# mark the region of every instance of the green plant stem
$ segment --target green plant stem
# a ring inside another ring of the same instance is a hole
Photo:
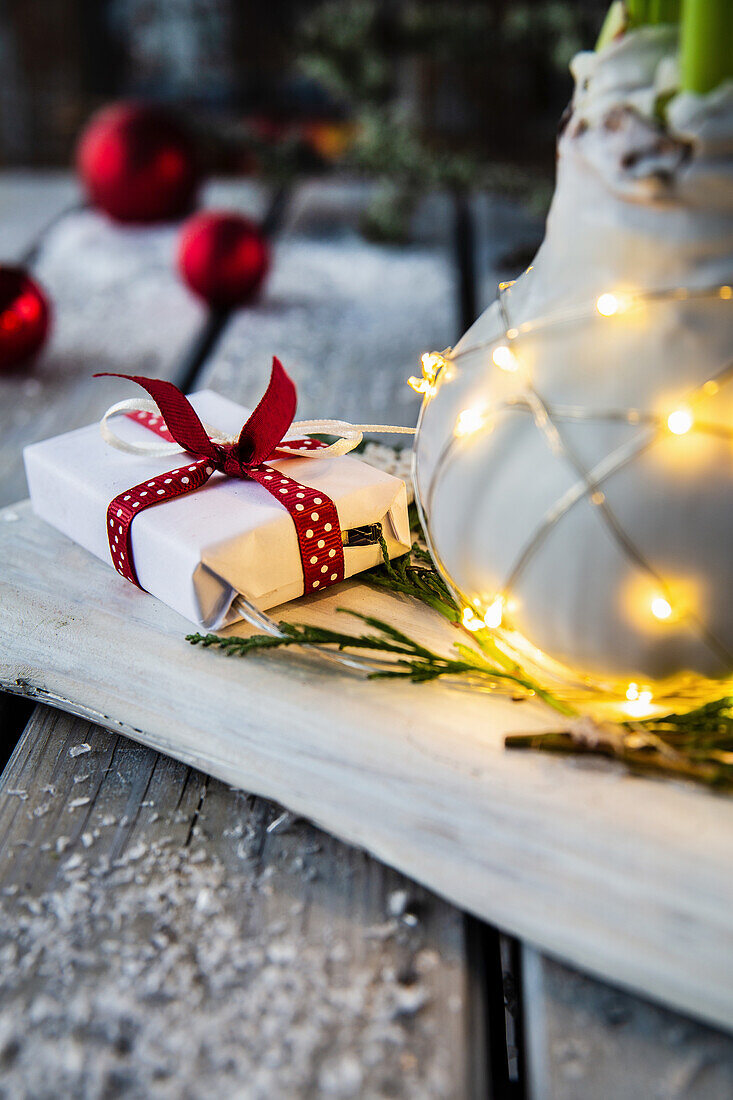
[[[650,22],[655,25],[664,24],[671,24],[678,23],[680,19],[682,0],[652,0],[650,15]]]
[[[541,733],[511,735],[505,739],[506,748],[530,749],[563,754],[586,754],[599,755],[619,761],[635,773],[686,778],[718,790],[733,791],[733,698],[724,697],[685,714],[671,714],[639,722],[597,727],[597,735],[590,740],[586,731],[578,732],[573,729]]]
[[[656,25],[674,23],[679,22],[680,14],[681,0],[626,0],[626,5],[630,27],[632,28],[648,25]]]
[[[684,0],[682,16],[680,69],[682,90],[704,95],[713,90],[725,80],[733,78],[733,0]]]
[[[537,735],[514,735],[505,739],[505,747],[512,749],[532,749],[559,754],[583,755],[590,754],[617,760],[635,774],[658,775],[688,779],[718,789],[725,790],[733,788],[733,769],[702,763],[697,763],[691,759],[682,757],[670,759],[651,753],[647,755],[634,751],[629,751],[602,744],[594,747],[581,744],[567,732]]]
[[[644,25],[648,20],[649,0],[625,0],[625,6],[627,10],[629,22],[633,26]]]

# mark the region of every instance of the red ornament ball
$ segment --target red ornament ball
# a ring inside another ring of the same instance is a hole
[[[0,373],[11,370],[25,362],[41,348],[45,341],[50,327],[51,311],[47,298],[39,286],[22,268],[0,265]]]
[[[77,167],[91,203],[118,221],[139,223],[170,220],[185,215],[193,206],[200,178],[194,144],[175,118],[163,108],[137,103],[118,103],[102,109],[93,116],[82,133],[77,148]]]
[[[269,245],[258,225],[247,217],[234,213],[205,211],[190,218],[183,227],[179,243],[178,262],[180,273],[188,286],[211,306],[221,308],[230,308],[243,305],[252,299],[261,285],[269,267]]]

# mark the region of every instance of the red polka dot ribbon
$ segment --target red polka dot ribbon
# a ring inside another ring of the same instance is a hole
[[[112,375],[137,382],[153,397],[161,413],[135,411],[127,415],[168,442],[176,442],[191,458],[183,456],[179,466],[124,491],[113,499],[107,509],[107,531],[112,561],[119,574],[140,587],[132,555],[131,530],[134,517],[147,508],[202,488],[215,473],[257,482],[282,504],[292,518],[297,536],[304,579],[304,593],[315,592],[344,578],[343,538],[335,504],[325,493],[296,481],[283,470],[268,466],[263,460],[274,457],[293,457],[278,447],[281,443],[290,450],[313,451],[327,445],[311,438],[282,441],[295,415],[295,386],[277,359],[273,359],[271,379],[266,393],[242,429],[237,442],[222,444],[211,441],[190,402],[172,383],[138,376]]]

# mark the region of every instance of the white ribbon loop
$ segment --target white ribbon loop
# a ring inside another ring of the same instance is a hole
[[[318,458],[342,456],[355,449],[362,441],[364,432],[373,433],[415,435],[415,428],[374,424],[363,424],[355,425],[345,421],[333,419],[294,421],[287,434],[294,439],[309,434],[337,435],[338,439],[327,447],[309,451],[288,447],[288,438],[284,439],[277,449],[297,457]],[[131,454],[161,457],[180,453],[182,449],[177,443],[155,442],[130,442],[121,438],[110,425],[110,420],[115,416],[138,411],[150,412],[160,415],[160,410],[153,400],[132,398],[115,403],[106,411],[100,423],[100,431],[104,441],[119,450]],[[205,431],[215,443],[231,444],[236,442],[237,437],[229,436],[204,423]]]

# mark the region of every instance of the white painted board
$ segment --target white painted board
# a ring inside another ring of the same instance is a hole
[[[505,734],[556,726],[556,719],[541,707],[436,684],[372,683],[303,655],[272,654],[240,661],[188,646],[186,621],[128,584],[33,516],[27,503],[0,512],[0,685],[75,712],[207,771],[233,785],[271,797],[426,884],[455,903],[582,968],[724,1026],[733,1027],[733,801],[680,783],[633,778],[612,766],[504,750]],[[388,598],[393,620],[407,626],[407,607],[353,581],[305,605],[288,605],[290,620],[332,616],[333,608],[347,605],[386,616]],[[410,612],[409,628],[436,645],[438,632],[450,643],[451,628]]]

